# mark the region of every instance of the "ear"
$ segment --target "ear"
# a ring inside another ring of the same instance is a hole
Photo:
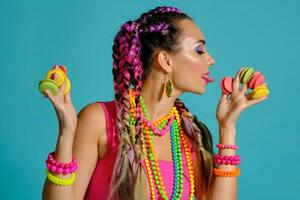
[[[171,73],[172,71],[172,63],[173,63],[171,55],[167,52],[165,51],[161,51],[159,52],[158,52],[157,56],[157,60],[159,64],[167,73]]]

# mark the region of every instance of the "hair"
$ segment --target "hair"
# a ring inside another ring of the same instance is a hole
[[[135,99],[136,105],[138,105],[142,82],[149,73],[155,51],[160,50],[164,50],[170,53],[176,53],[181,50],[180,39],[182,30],[178,22],[184,19],[193,19],[174,7],[161,6],[142,14],[136,21],[128,21],[123,24],[114,39],[113,52],[113,69],[114,87],[117,111],[117,117],[116,124],[120,142],[117,159],[114,166],[111,184],[111,189],[109,199],[134,199],[134,188],[138,187],[132,163],[130,157],[130,153],[134,152],[134,159],[139,162],[142,154],[141,147],[141,122],[139,114],[136,116],[135,133],[135,142],[133,143],[130,139],[131,134],[129,113],[130,109],[129,90],[133,89],[135,93]],[[193,115],[178,97],[174,103],[183,119],[184,129],[196,152],[197,157],[197,162],[193,162],[194,168],[197,200],[203,197],[208,197],[214,176],[213,171],[214,164],[212,155],[213,149],[212,137],[208,128]]]

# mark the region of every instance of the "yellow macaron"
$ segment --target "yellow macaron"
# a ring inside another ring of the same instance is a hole
[[[267,97],[269,94],[269,90],[267,86],[268,85],[262,84],[264,85],[259,86],[254,89],[250,95],[251,97],[251,99],[259,99],[263,97]]]
[[[45,77],[46,80],[46,78],[49,79],[55,80],[56,83],[59,88],[67,79],[67,77],[65,73],[60,69],[51,69],[53,70],[49,70]]]
[[[71,84],[69,79],[67,78],[66,82],[66,86],[65,89],[64,94],[66,94],[70,91],[71,87]]]

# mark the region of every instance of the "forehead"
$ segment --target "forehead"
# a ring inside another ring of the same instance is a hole
[[[192,20],[188,19],[184,19],[179,22],[180,27],[181,27],[183,32],[182,33],[182,42],[186,44],[194,44],[200,40],[204,41],[203,43],[205,44],[205,40],[204,36],[201,30],[200,29]]]

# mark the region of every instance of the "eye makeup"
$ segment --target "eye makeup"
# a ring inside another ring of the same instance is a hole
[[[201,55],[202,54],[204,53],[202,45],[197,45],[195,49],[197,53]]]

